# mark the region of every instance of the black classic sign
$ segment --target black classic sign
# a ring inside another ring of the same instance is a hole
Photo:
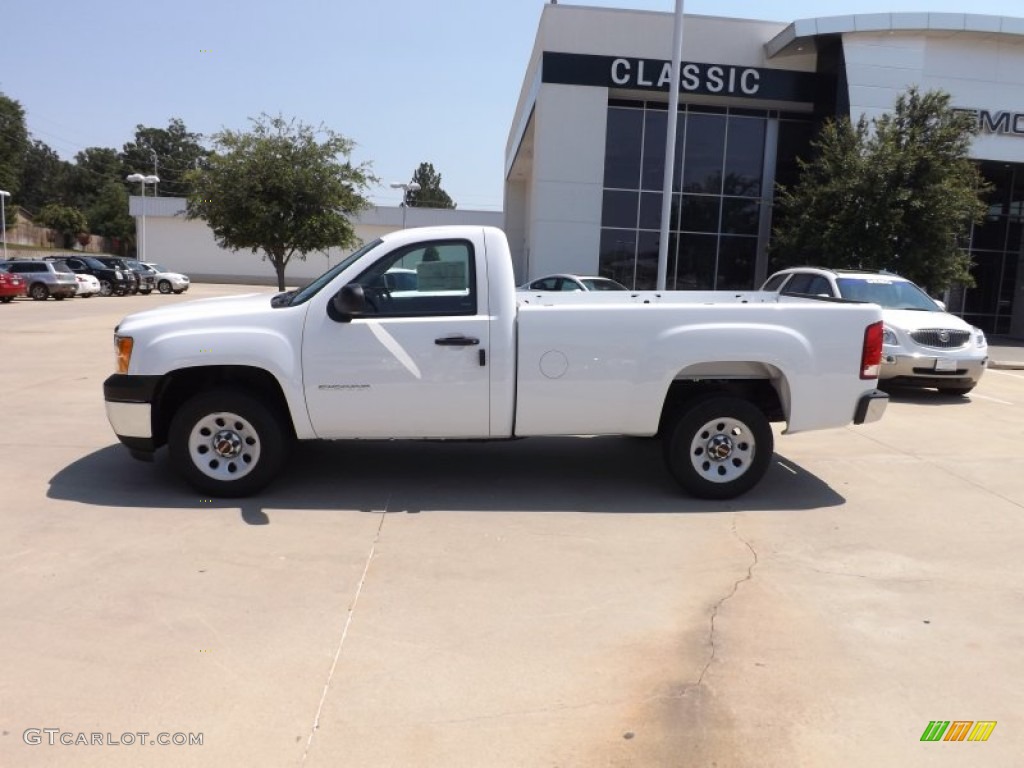
[[[682,92],[792,102],[815,102],[818,86],[818,76],[814,73],[719,64],[684,62],[681,69],[679,87]],[[671,80],[671,62],[655,59],[544,52],[542,63],[542,83],[660,91],[668,91]]]

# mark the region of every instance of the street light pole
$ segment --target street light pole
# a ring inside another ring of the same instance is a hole
[[[2,227],[3,255],[4,260],[7,261],[6,225],[5,208],[5,199],[11,196],[8,191],[0,190],[0,227]]]
[[[406,217],[407,199],[409,191],[414,192],[421,190],[421,185],[415,182],[408,183],[391,183],[389,187],[396,189],[403,189],[403,196],[401,205],[402,209],[402,229],[404,229],[406,225]]]
[[[156,185],[160,180],[155,174],[147,176],[138,173],[134,173],[127,176],[126,180],[130,182],[139,182],[140,186],[142,201],[140,219],[140,238],[138,251],[137,255],[140,262],[145,260],[145,223],[146,207],[145,184],[153,184],[155,193]]]
[[[676,139],[683,39],[684,0],[676,0],[670,87],[668,111],[664,174],[657,277],[657,290],[666,290],[667,281],[669,237],[676,151]]]

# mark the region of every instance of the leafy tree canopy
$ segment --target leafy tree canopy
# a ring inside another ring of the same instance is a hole
[[[826,123],[814,144],[815,158],[800,162],[800,181],[777,198],[778,217],[773,247],[779,263],[893,271],[937,292],[954,283],[974,284],[970,274],[970,257],[961,246],[974,223],[980,222],[987,208],[980,196],[989,190],[968,152],[976,127],[970,116],[951,107],[949,94],[939,91],[920,93],[915,86],[899,97],[893,111],[868,123],[863,118],[855,125],[846,119]]]
[[[349,217],[370,205],[362,194],[375,179],[366,164],[354,166],[349,159],[354,142],[322,126],[316,128],[298,121],[264,114],[253,120],[249,131],[222,131],[213,137],[216,149],[203,166],[188,173],[183,180],[192,188],[188,198],[188,218],[202,218],[209,224],[220,247],[263,253],[274,265],[280,290],[284,290],[285,268],[294,253],[303,258],[311,251],[322,251],[331,247],[352,248],[358,241]]]
[[[26,151],[29,145],[24,113],[20,103],[0,93],[0,189],[10,193],[12,197],[6,200],[5,210],[8,226],[13,222],[13,203],[18,203],[17,195],[19,190]]]
[[[71,247],[75,238],[79,233],[88,232],[88,223],[84,213],[72,207],[53,203],[45,206],[35,218],[35,223],[58,231],[64,238],[64,247]]]
[[[85,210],[85,215],[94,234],[126,241],[135,234],[135,220],[128,212],[129,196],[124,185],[116,181],[107,181]]]
[[[457,206],[441,186],[441,174],[437,172],[432,164],[427,162],[422,162],[412,176],[412,182],[420,185],[420,190],[407,192],[406,203],[412,207],[419,207],[453,209]]]
[[[125,174],[138,173],[149,175],[154,173],[154,154],[156,165],[156,175],[161,179],[158,187],[159,195],[187,197],[190,190],[184,179],[185,175],[205,159],[209,153],[201,144],[202,134],[189,132],[181,118],[172,118],[166,129],[137,125],[134,141],[125,144],[120,157]]]
[[[66,186],[71,166],[65,161],[51,148],[40,140],[34,140],[29,144],[25,154],[18,196],[18,204],[32,212],[37,212],[47,204],[65,199]]]

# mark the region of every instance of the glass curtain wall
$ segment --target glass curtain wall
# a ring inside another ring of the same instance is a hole
[[[1024,165],[985,161],[979,165],[983,176],[995,186],[988,198],[989,208],[983,223],[974,227],[969,248],[973,264],[971,269],[976,285],[962,293],[959,308],[954,302],[953,311],[959,310],[964,319],[990,333],[1005,334],[1009,332],[1015,290],[1024,256]]]
[[[763,174],[767,119],[780,116],[777,112],[681,105],[677,129],[676,153],[679,163],[674,175],[667,282],[669,290],[702,289],[737,290],[754,288],[761,206],[766,204]],[[600,262],[600,274],[640,290],[656,288],[668,108],[663,103],[610,101],[608,110]],[[780,132],[780,137],[810,136],[810,121],[802,120],[807,132]]]

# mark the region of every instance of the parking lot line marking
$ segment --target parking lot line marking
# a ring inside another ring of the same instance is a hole
[[[327,678],[306,745],[302,760],[302,765],[305,765],[314,736],[319,727],[319,722],[328,692],[331,683],[344,645],[361,592],[367,577],[369,568],[375,553],[375,549],[380,537],[382,527],[390,505],[390,494],[383,510],[376,534],[366,560],[362,574],[350,607],[329,673]]]
[[[1024,375],[1013,373],[1007,371],[995,369],[987,369],[987,373],[1011,377],[1015,378],[1024,379]]]
[[[973,399],[979,399],[997,403],[1011,406],[1015,403],[988,396],[975,393],[972,393],[970,397]]]

